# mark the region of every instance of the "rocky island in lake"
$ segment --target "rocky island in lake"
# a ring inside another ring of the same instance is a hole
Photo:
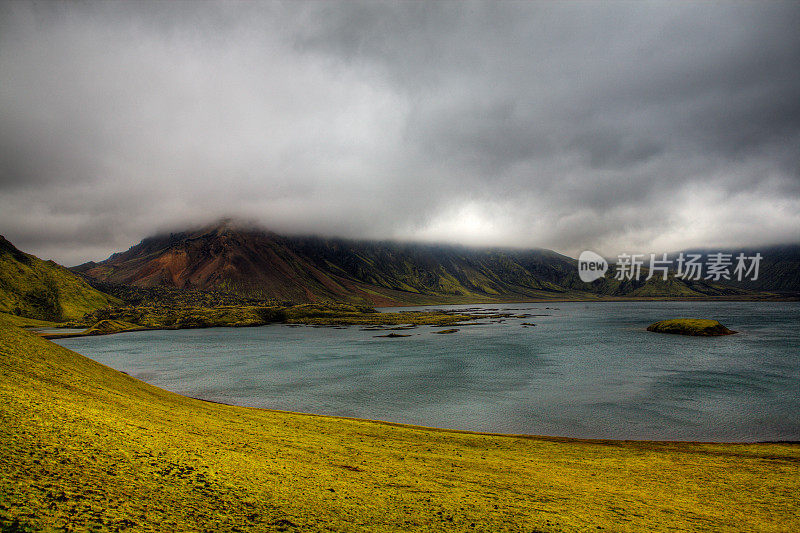
[[[708,319],[682,319],[672,319],[659,321],[654,323],[647,327],[647,330],[652,332],[700,336],[720,336],[738,333],[729,329],[716,320]]]

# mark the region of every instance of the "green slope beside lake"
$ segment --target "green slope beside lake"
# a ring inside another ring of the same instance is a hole
[[[0,317],[0,523],[5,530],[80,530],[141,531],[187,530],[240,531],[395,531],[598,531],[799,531],[800,446],[793,444],[712,444],[594,441],[463,433],[367,421],[252,409],[199,401],[158,389],[28,333]]]

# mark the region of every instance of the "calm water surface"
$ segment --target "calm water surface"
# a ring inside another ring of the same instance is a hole
[[[458,334],[436,335],[436,328],[423,327],[401,332],[413,334],[406,338],[379,338],[358,326],[341,329],[272,325],[262,327],[133,332],[119,335],[55,340],[55,342],[152,384],[185,395],[232,404],[357,417],[467,430],[595,438],[746,441],[800,439],[800,303],[706,302],[642,302],[574,303],[455,306],[506,309],[535,316],[460,328]],[[644,330],[652,321],[678,317],[712,317],[740,334],[710,338],[655,334]],[[523,327],[521,322],[534,322],[536,327]]]

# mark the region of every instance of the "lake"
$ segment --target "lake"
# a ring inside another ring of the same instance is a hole
[[[537,315],[463,327],[455,334],[433,334],[438,328],[423,326],[398,333],[413,335],[405,338],[376,338],[385,331],[364,331],[360,325],[345,328],[295,327],[279,324],[250,328],[225,328],[134,332],[107,336],[59,339],[54,342],[157,386],[185,395],[230,404],[363,418],[475,431],[593,438],[728,441],[800,440],[800,302],[572,302],[445,306],[431,306],[440,309],[484,308]],[[715,318],[739,334],[721,337],[692,337],[646,332],[645,327],[656,320],[680,317]]]

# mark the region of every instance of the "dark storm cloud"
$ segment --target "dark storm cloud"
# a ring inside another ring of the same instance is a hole
[[[794,241],[800,230],[800,8],[797,3],[301,2],[296,3],[169,3],[6,3],[0,9],[0,229],[20,247],[67,262],[95,259],[153,232],[230,214],[258,220],[278,231],[327,233],[355,237],[451,240],[475,244],[543,246],[574,254],[583,249],[664,251],[687,247]]]

